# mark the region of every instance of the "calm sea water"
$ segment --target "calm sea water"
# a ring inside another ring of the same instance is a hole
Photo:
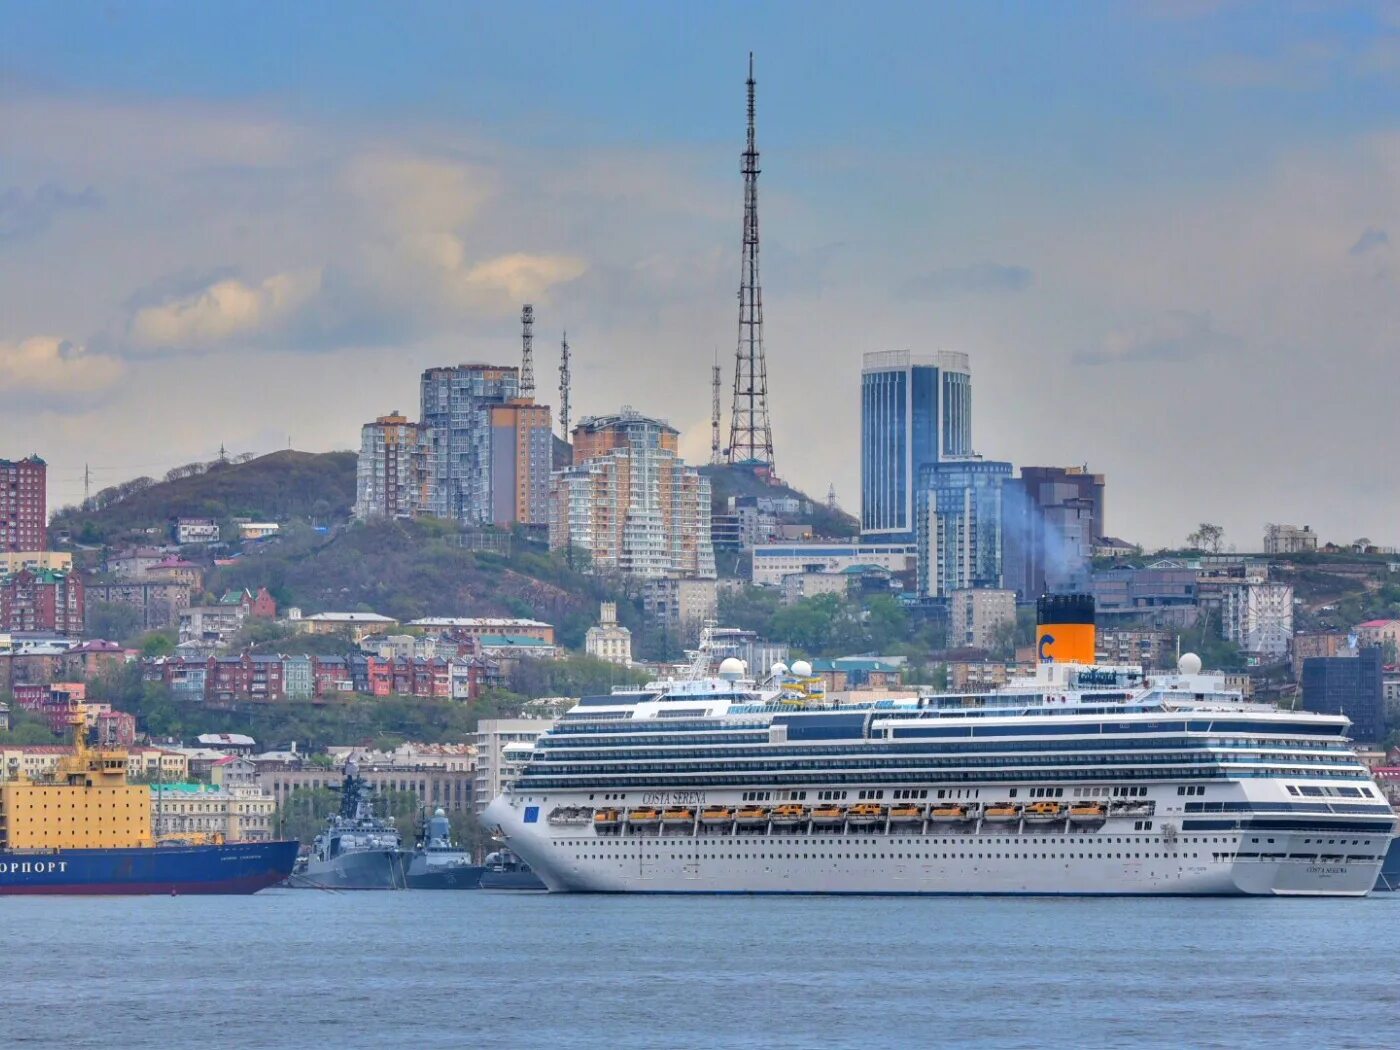
[[[7,1045],[82,1047],[443,1047],[580,1048],[1033,1046],[1052,1047],[1400,1047],[1400,894],[1360,901],[738,897],[620,897],[458,892],[339,893],[275,890],[249,898],[0,898],[0,1030]]]

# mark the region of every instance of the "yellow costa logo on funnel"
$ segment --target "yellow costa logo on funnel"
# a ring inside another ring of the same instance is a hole
[[[1095,644],[1097,639],[1093,623],[1072,623],[1068,624],[1040,624],[1037,631],[1037,660],[1047,663],[1070,663],[1092,665],[1096,662]]]

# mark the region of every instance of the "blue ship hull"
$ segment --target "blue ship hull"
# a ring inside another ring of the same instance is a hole
[[[288,878],[297,855],[297,841],[278,841],[120,849],[67,849],[38,852],[0,851],[0,895],[29,894],[90,894],[94,895],[139,894],[250,894]]]

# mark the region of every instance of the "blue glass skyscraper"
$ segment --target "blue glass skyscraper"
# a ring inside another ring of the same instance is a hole
[[[948,460],[926,467],[919,476],[915,505],[919,595],[931,598],[947,598],[956,590],[971,588],[1001,588],[1003,580],[1003,487],[1014,469],[1009,462],[970,457]]]
[[[862,534],[869,539],[910,543],[916,532],[916,494],[921,472],[944,459],[971,455],[971,400],[970,371],[966,354],[951,352],[920,356],[903,350],[865,354],[862,372]]]

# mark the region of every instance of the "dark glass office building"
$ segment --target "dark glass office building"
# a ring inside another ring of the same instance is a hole
[[[862,534],[866,539],[912,542],[915,536],[917,488],[922,471],[944,459],[971,455],[971,386],[967,355],[953,351],[921,356],[903,350],[865,354],[862,375],[861,408],[862,430]]]
[[[1305,710],[1320,713],[1342,713],[1352,720],[1352,739],[1364,742],[1380,742],[1386,735],[1383,699],[1382,672],[1382,650],[1378,647],[1361,648],[1356,656],[1305,658],[1302,663],[1302,705]]]

